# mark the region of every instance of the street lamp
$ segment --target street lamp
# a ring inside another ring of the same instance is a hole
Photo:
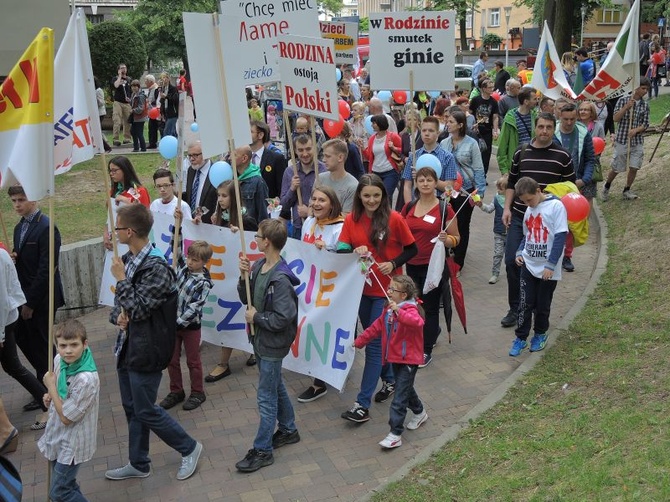
[[[509,29],[509,21],[511,13],[512,8],[513,7],[509,6],[504,7],[504,11],[506,22],[506,41],[505,45],[506,49],[505,54],[505,66],[509,66],[509,44],[510,40]]]
[[[583,47],[584,27],[584,21],[586,13],[586,9],[587,10],[585,5],[581,5],[581,28],[580,43],[580,47]]]

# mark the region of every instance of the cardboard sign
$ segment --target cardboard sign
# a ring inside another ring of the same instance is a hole
[[[411,12],[373,13],[369,18],[369,29],[371,53],[370,69],[371,86],[376,89],[410,90],[410,71],[413,71],[414,91],[436,88],[436,84],[441,89],[453,89],[455,82],[454,68],[455,64],[455,11],[443,11],[423,12],[413,11]]]
[[[322,21],[319,23],[322,38],[333,40],[335,52],[335,64],[345,64],[354,65],[358,64],[357,50],[358,40],[358,24],[349,22],[340,22]]]
[[[289,36],[283,36],[278,38],[279,58],[279,64],[282,76],[282,91],[283,105],[285,109],[337,121],[339,116],[336,75],[333,40],[309,37]]]

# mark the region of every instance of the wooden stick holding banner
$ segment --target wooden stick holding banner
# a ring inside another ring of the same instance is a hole
[[[318,144],[316,138],[316,120],[314,116],[310,116],[311,125],[311,134],[313,149],[313,157],[315,178],[314,181],[314,187],[318,187],[319,183],[318,155]]]
[[[415,132],[410,125],[410,144],[411,148],[412,168],[414,172],[412,174],[412,182],[415,189],[416,183],[416,147]],[[412,99],[414,94],[414,74],[413,70],[409,70],[410,94],[410,103],[414,103]],[[421,129],[421,122],[419,114],[418,122],[419,132]],[[412,202],[411,201],[405,201],[405,203]],[[438,177],[439,180],[439,174]]]
[[[239,235],[240,239],[242,256],[247,259],[246,249],[240,189],[237,171],[237,162],[235,148],[235,142],[232,133],[232,123],[230,113],[226,110],[224,114],[227,123],[227,127],[230,134],[228,141],[229,156],[231,160],[235,195],[237,202],[237,215],[239,226]],[[223,54],[221,48],[221,38],[219,29],[220,23],[220,18],[218,13],[212,13],[212,19],[216,41],[217,62],[220,79],[223,98],[225,103],[229,102],[226,83],[226,74],[223,62]],[[249,276],[249,273],[244,273],[243,277],[247,299],[247,310],[252,306]],[[249,323],[251,336],[255,335],[255,331],[253,323]]]
[[[294,172],[296,176],[298,167],[297,164],[297,160],[295,156],[295,152],[294,143],[290,127],[288,111],[284,107],[283,114],[284,118],[284,122],[286,126],[286,135],[289,146],[290,158],[290,162],[293,166]],[[299,188],[296,192],[298,200],[298,205],[302,205],[302,196]]]
[[[110,177],[107,166],[106,154],[104,150],[100,157],[103,179],[103,192],[105,195],[105,205],[107,208],[107,216],[110,227],[106,227],[105,231],[108,232],[109,239],[112,245],[113,257],[118,259],[118,242],[115,230],[114,231],[115,225],[113,209],[111,205],[112,203],[110,199],[111,195],[107,188],[107,184],[110,183]]]
[[[670,125],[670,113],[669,113],[667,114],[666,114],[662,122],[663,129],[654,149],[650,157],[649,161],[650,163],[653,159],[662,139],[664,135],[668,130],[668,126]]]
[[[181,210],[182,198],[182,174],[184,147],[184,112],[186,93],[185,91],[179,92],[178,119],[177,124],[178,146],[175,167],[175,176],[177,183],[178,200],[177,204],[177,208]],[[172,253],[173,259],[172,267],[176,270],[178,262],[177,258],[179,249],[179,238],[182,221],[175,217],[175,222],[174,241]]]
[[[4,241],[7,246],[11,245],[10,244],[8,236],[7,229],[4,219],[1,212],[0,213],[0,224],[2,228],[3,235]]]

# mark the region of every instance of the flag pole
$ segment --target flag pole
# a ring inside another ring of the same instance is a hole
[[[184,145],[184,137],[183,133],[184,125],[184,113],[186,92],[179,91],[178,119],[177,124],[178,145],[177,156],[175,166],[175,177],[177,181],[178,200],[177,207],[181,211],[182,197],[182,176]],[[172,267],[176,270],[178,262],[177,255],[179,244],[179,238],[182,221],[175,217],[175,225],[173,249],[173,260]],[[196,196],[197,194],[197,186],[196,188]]]
[[[286,130],[286,137],[289,144],[290,160],[293,165],[294,171],[294,175],[296,175],[298,167],[297,164],[297,160],[295,157],[294,144],[290,128],[290,124],[288,112],[284,107],[283,113]],[[302,196],[299,188],[296,193],[298,200],[298,205],[302,205]]]
[[[227,128],[229,132],[228,145],[232,167],[235,195],[237,203],[237,212],[242,256],[246,259],[247,258],[242,209],[241,198],[237,168],[237,164],[234,138],[232,132],[232,123],[229,111],[224,115],[227,123]],[[220,77],[221,87],[224,102],[228,103],[225,69],[223,65],[223,55],[221,46],[220,25],[219,12],[212,13],[212,19],[215,31],[217,58],[217,64]],[[245,290],[247,297],[247,310],[252,306],[249,273],[247,272],[242,274],[245,285]],[[255,331],[253,321],[249,324],[251,336],[255,335]]]
[[[313,148],[313,157],[315,177],[314,183],[314,187],[319,186],[318,154],[318,147],[316,139],[316,121],[314,116],[310,116],[311,126],[311,133]]]
[[[412,167],[415,173],[416,171],[416,152],[415,133],[410,125],[410,142],[412,163]],[[414,77],[413,70],[409,70],[409,76],[410,98],[413,98],[414,90]],[[412,186],[415,187],[416,181],[416,177],[412,175]],[[418,125],[420,131],[421,121],[421,117],[419,113]],[[406,203],[411,202],[411,198],[409,201],[403,201]],[[402,174],[402,167],[401,172]]]
[[[4,219],[1,212],[0,213],[0,226],[1,224],[4,240],[4,241],[8,247],[10,244],[8,236],[7,229]]]
[[[103,193],[106,194],[105,203],[108,210],[108,224],[104,230],[109,232],[109,237],[112,244],[113,257],[118,259],[118,243],[116,233],[114,229],[115,224],[111,198],[111,196],[106,187],[109,180],[107,169],[106,153],[103,151],[100,156],[102,169],[103,187]]]

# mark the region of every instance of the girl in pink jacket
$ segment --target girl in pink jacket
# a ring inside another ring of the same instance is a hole
[[[390,432],[379,444],[388,449],[399,447],[402,443],[401,436],[405,428],[412,430],[416,429],[426,421],[428,417],[423,405],[414,388],[414,381],[419,366],[423,361],[423,336],[424,314],[416,300],[418,292],[415,283],[408,275],[393,276],[388,291],[389,303],[379,318],[353,341],[356,348],[361,348],[377,337],[382,337],[382,364],[391,363],[396,377],[396,387],[389,418]],[[403,426],[408,407],[412,413],[410,420]]]

